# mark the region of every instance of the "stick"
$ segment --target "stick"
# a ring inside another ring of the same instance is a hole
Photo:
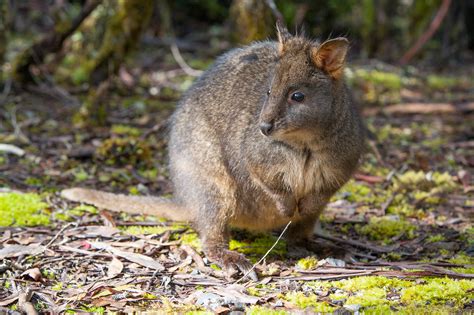
[[[316,232],[314,234],[319,237],[325,239],[336,242],[348,244],[357,247],[368,249],[374,251],[372,252],[381,253],[385,253],[390,252],[397,248],[399,246],[384,247],[376,246],[353,240],[349,240],[343,239],[328,235]]]
[[[275,242],[271,247],[259,261],[253,265],[251,269],[246,272],[243,276],[236,281],[235,280],[235,284],[236,284],[246,277],[254,270],[256,266],[262,262],[274,248],[278,243],[288,228],[292,221],[289,221]]]
[[[203,72],[204,71],[194,69],[192,68],[186,63],[184,59],[180,53],[176,43],[174,41],[171,47],[171,51],[174,58],[183,71],[187,74],[195,77],[200,76]]]
[[[403,56],[400,60],[398,64],[405,65],[413,58],[415,54],[417,54],[422,47],[434,34],[439,28],[447,13],[451,3],[451,0],[443,0],[439,9],[438,10],[429,27],[421,36],[417,41]]]

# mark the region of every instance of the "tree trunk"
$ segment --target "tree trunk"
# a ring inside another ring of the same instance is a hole
[[[230,20],[232,27],[232,38],[235,42],[243,44],[248,44],[253,41],[267,39],[274,33],[274,20],[271,8],[266,3],[266,1],[258,0],[234,0],[230,9]]]
[[[91,0],[86,3],[78,16],[64,28],[61,23],[57,23],[57,26],[55,30],[30,46],[17,56],[13,64],[13,69],[12,74],[14,79],[18,82],[24,84],[34,82],[34,78],[30,68],[33,65],[38,65],[42,63],[47,55],[51,53],[55,53],[61,50],[63,43],[68,37],[74,33],[84,20],[100,3],[100,0]]]
[[[8,42],[8,23],[9,19],[8,12],[8,3],[7,1],[3,1],[1,2],[0,3],[0,82],[4,80],[3,73],[3,67],[5,60],[5,56],[7,48]]]
[[[152,15],[153,7],[153,0],[128,0],[126,1],[119,1],[117,10],[108,23],[101,48],[91,67],[90,76],[90,84],[97,85],[106,79],[111,75],[116,73],[128,54],[135,48]]]
[[[109,79],[112,75],[116,74],[130,52],[137,46],[142,34],[146,28],[152,15],[153,9],[153,0],[124,0],[119,2],[115,12],[107,23],[103,41],[96,58],[90,61],[90,65],[88,71],[89,83],[93,86],[98,86],[97,89],[91,89],[85,103],[76,117],[76,122],[80,125],[105,125],[107,116],[107,109],[106,96],[110,87],[111,83]]]

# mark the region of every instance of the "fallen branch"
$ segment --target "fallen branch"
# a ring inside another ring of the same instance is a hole
[[[348,244],[352,246],[358,247],[370,250],[377,253],[386,253],[394,251],[394,250],[399,247],[396,245],[383,247],[365,243],[353,240],[344,239],[324,234],[319,232],[315,232],[314,235],[321,238],[335,242],[341,243]]]
[[[466,113],[474,111],[474,102],[467,102],[463,103],[405,103],[390,105],[385,107],[375,108],[369,108],[364,110],[364,114],[369,116],[378,114],[381,112],[388,114],[451,114]]]
[[[1,144],[0,142],[0,152],[4,152],[14,154],[18,156],[23,156],[25,153],[26,152],[22,149],[16,146],[9,144]]]
[[[451,3],[451,0],[443,0],[439,9],[438,10],[429,27],[420,37],[417,41],[403,56],[399,62],[402,66],[403,65],[407,64],[419,51],[423,46],[434,34],[439,28],[447,13]]]
[[[180,52],[175,42],[171,46],[171,51],[173,56],[175,60],[183,71],[188,75],[197,77],[201,75],[204,71],[194,69],[189,66],[185,61]]]

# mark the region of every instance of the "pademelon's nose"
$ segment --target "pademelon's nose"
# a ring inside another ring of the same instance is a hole
[[[273,124],[272,123],[262,122],[259,127],[260,127],[260,131],[261,131],[263,135],[267,136],[270,135],[271,132],[273,128]]]

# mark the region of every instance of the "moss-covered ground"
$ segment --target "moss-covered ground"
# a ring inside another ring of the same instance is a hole
[[[356,63],[346,71],[348,82],[362,106],[371,135],[372,149],[368,148],[357,173],[331,200],[322,218],[310,253],[297,256],[283,239],[256,269],[261,281],[255,283],[244,280],[232,286],[224,276],[222,270],[204,257],[197,233],[187,224],[169,222],[148,216],[117,214],[64,201],[57,192],[65,187],[80,186],[138,195],[173,195],[167,167],[165,122],[182,93],[194,79],[184,75],[169,77],[170,59],[167,50],[156,49],[156,59],[164,60],[137,76],[137,86],[131,90],[118,80],[108,96],[109,115],[107,127],[75,127],[75,109],[66,106],[56,98],[46,98],[25,92],[9,95],[4,106],[6,115],[0,115],[0,143],[12,144],[26,150],[24,157],[0,151],[0,286],[0,300],[12,299],[10,310],[18,309],[16,295],[19,289],[30,288],[34,293],[32,299],[37,310],[68,313],[148,310],[200,314],[238,310],[253,314],[287,314],[303,310],[316,313],[361,312],[365,314],[412,313],[448,314],[473,311],[474,289],[473,165],[473,112],[394,114],[383,112],[393,103],[444,102],[472,101],[473,85],[465,69],[455,69],[448,74],[418,69],[400,69],[380,64]],[[279,233],[256,234],[234,230],[229,246],[257,262],[275,242]],[[73,77],[64,78],[66,85],[81,81],[81,73],[71,54],[59,67],[57,75],[74,73]],[[156,272],[147,267],[148,262],[139,253],[162,264],[164,269]],[[208,66],[210,58],[204,57],[189,62],[196,66]],[[20,246],[16,252],[6,254],[5,247]],[[145,49],[137,58],[142,61],[150,51]],[[75,97],[81,100],[86,96],[79,91]]]

